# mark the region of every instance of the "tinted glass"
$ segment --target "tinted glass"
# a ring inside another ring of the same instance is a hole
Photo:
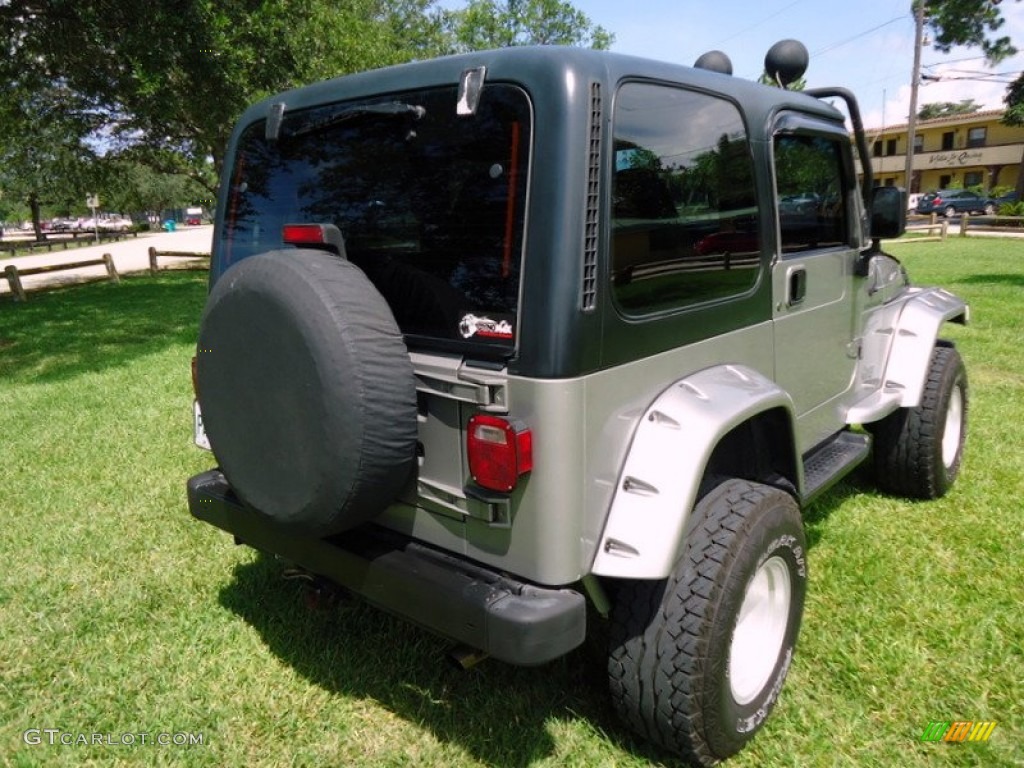
[[[760,238],[751,152],[740,113],[732,103],[707,95],[664,86],[634,83],[624,85],[617,95],[614,119],[615,164],[612,189],[612,264],[615,301],[630,315],[692,305],[744,293],[755,285],[759,272]]]
[[[812,249],[844,246],[850,242],[843,156],[837,140],[818,136],[785,134],[775,138],[775,164],[779,220],[782,253],[792,253]]]
[[[337,104],[285,116],[278,139],[267,141],[263,122],[251,126],[242,136],[234,168],[220,251],[225,267],[252,254],[282,247],[282,227],[287,223],[331,223],[341,230],[349,259],[363,269],[389,304],[405,335],[456,346],[471,344],[501,351],[514,345],[531,129],[530,107],[524,91],[508,85],[491,84],[484,89],[476,115],[456,116],[456,87],[404,93],[366,102]]]

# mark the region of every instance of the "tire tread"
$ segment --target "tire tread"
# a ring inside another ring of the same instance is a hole
[[[611,649],[608,668],[612,700],[618,713],[634,731],[694,765],[709,766],[719,762],[706,733],[702,690],[698,689],[709,661],[710,629],[728,572],[736,559],[735,541],[755,522],[758,506],[780,490],[749,481],[732,479],[720,484],[700,502],[687,522],[685,555],[667,580],[623,582],[610,627]]]

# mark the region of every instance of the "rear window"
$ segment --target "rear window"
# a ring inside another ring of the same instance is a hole
[[[515,345],[531,129],[530,103],[519,87],[491,83],[484,88],[476,114],[458,116],[456,86],[394,94],[370,100],[341,103],[295,113],[286,112],[277,139],[267,139],[264,121],[250,126],[240,138],[219,245],[220,271],[251,255],[282,247],[282,227],[292,223],[327,223],[336,225],[343,235],[348,259],[363,269],[388,302],[403,333],[428,345],[458,348],[473,346],[503,356]]]

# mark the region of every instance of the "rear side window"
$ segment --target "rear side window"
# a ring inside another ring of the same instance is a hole
[[[760,260],[760,236],[751,151],[741,116],[735,104],[714,96],[673,87],[642,83],[627,83],[618,91],[614,117],[615,163],[612,194],[612,264],[615,301],[627,315],[639,315],[689,306],[745,293],[757,283]]]
[[[293,223],[334,223],[343,234],[348,258],[365,272],[388,302],[403,333],[424,343],[455,348],[471,346],[505,356],[515,344],[531,133],[531,109],[526,93],[514,86],[491,82],[483,91],[476,115],[458,116],[455,86],[395,94],[367,101],[341,103],[295,113],[286,112],[277,139],[267,139],[263,121],[249,127],[240,138],[219,247],[222,270],[247,256],[282,247],[282,226]]]

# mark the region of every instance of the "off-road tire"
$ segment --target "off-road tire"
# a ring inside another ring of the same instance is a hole
[[[874,436],[874,466],[877,485],[885,491],[913,499],[934,499],[943,496],[951,487],[959,473],[967,430],[968,400],[968,381],[965,367],[957,350],[953,346],[939,345],[934,348],[921,401],[917,407],[900,409],[875,424],[867,426]]]
[[[213,451],[234,492],[252,509],[275,522],[312,535],[328,536],[364,522],[384,510],[406,486],[416,464],[417,414],[414,372],[404,341],[387,304],[362,271],[344,258],[319,250],[295,249],[268,252],[247,258],[227,270],[212,288],[200,325],[197,359],[198,396]]]
[[[738,752],[753,737],[775,705],[791,662],[801,620],[806,586],[805,540],[800,512],[793,498],[778,488],[738,479],[727,479],[704,496],[689,517],[684,548],[669,578],[659,581],[622,581],[616,592],[610,624],[609,680],[613,705],[633,731],[698,766],[709,766]],[[788,601],[780,602],[772,631],[774,658],[757,661],[762,670],[740,704],[730,679],[734,636],[749,584],[767,569],[788,583]]]

